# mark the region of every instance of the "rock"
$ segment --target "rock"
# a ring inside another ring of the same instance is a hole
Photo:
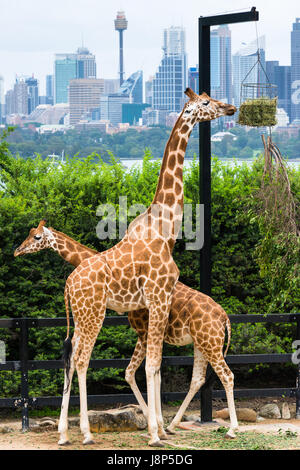
[[[57,424],[55,420],[51,419],[42,419],[44,420],[40,420],[38,424],[40,428],[41,427],[49,427],[56,428],[57,426]]]
[[[181,422],[186,422],[190,421],[189,417],[185,414],[184,414],[181,419]],[[176,414],[175,414],[171,416],[171,421],[175,418]]]
[[[193,414],[187,416],[187,421],[193,421],[193,422],[201,420],[200,419],[200,413],[199,415]]]
[[[7,426],[1,426],[0,429],[0,433],[2,434],[6,434],[14,431],[13,430],[11,427]]]
[[[33,419],[29,418],[29,427],[30,429],[34,429],[39,427],[38,421],[37,421]]]
[[[257,422],[260,422],[265,421],[265,418],[261,417],[262,416],[257,416]]]
[[[281,416],[282,414],[282,419],[286,419],[287,420],[291,419],[291,415],[288,403],[284,402],[282,405]]]
[[[274,403],[270,403],[263,406],[259,411],[259,415],[262,417],[270,419],[279,419],[281,418],[281,414],[278,405]]]
[[[80,417],[71,417],[67,419],[69,420],[68,421],[69,427],[79,426],[80,424]]]
[[[256,422],[257,415],[255,411],[249,408],[237,408],[236,411],[237,416],[238,420],[252,422]],[[214,412],[213,417],[216,418],[225,419],[229,419],[230,417],[228,408],[224,408],[224,409],[217,411]]]
[[[229,417],[229,412],[228,408],[224,408],[224,409],[216,411],[215,412],[213,417],[218,418],[224,419],[228,419]]]
[[[147,422],[143,414],[138,411],[136,407],[129,406],[121,409],[115,409],[103,411],[97,411],[89,412],[89,420],[91,432],[112,432],[116,431],[118,432],[133,431],[144,430],[147,426]]]
[[[257,413],[252,409],[248,408],[237,408],[236,411],[238,420],[242,421],[251,422],[256,422],[257,417]]]

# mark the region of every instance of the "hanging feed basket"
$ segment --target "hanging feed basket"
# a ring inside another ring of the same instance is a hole
[[[277,104],[277,97],[274,98],[270,98],[266,96],[263,96],[252,99],[248,98],[241,105],[239,111],[238,124],[248,126],[256,127],[275,126],[277,122],[276,118]]]
[[[271,84],[261,63],[259,52],[258,50],[258,59],[257,61],[248,73],[241,85],[241,93],[238,124],[253,127],[270,127],[276,125],[277,97],[277,86]],[[251,73],[252,78],[258,79],[256,83],[244,83]]]

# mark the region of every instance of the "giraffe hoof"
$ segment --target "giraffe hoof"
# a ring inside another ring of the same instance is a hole
[[[154,447],[158,447],[163,448],[164,446],[164,444],[159,440],[157,440],[153,442],[150,441],[149,444],[149,446]]]
[[[233,430],[230,430],[226,433],[225,438],[226,439],[235,439],[237,437]]]
[[[168,428],[170,427],[166,428],[166,433],[171,435],[175,435],[176,433],[176,431],[172,428]]]
[[[83,445],[92,445],[96,443],[91,439],[89,438],[83,441]]]
[[[69,440],[59,440],[58,443],[59,446],[67,446],[71,444]]]
[[[167,434],[168,433],[163,432],[165,433],[159,434],[160,441],[161,440],[168,440],[169,438]]]

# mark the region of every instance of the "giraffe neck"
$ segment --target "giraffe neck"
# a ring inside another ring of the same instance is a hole
[[[83,245],[61,232],[59,232],[53,229],[45,229],[50,231],[52,236],[49,236],[50,247],[55,251],[65,260],[76,267],[85,259],[95,255],[97,251],[87,247]]]
[[[167,143],[164,154],[158,182],[155,195],[152,203],[150,207],[154,205],[163,205],[170,218],[170,235],[169,245],[172,250],[181,225],[183,202],[183,166],[185,153],[189,137],[197,119],[188,120],[183,117],[183,111],[175,124],[175,125]]]

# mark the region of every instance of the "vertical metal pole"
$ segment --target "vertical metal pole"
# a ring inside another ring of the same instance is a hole
[[[29,427],[28,402],[28,319],[20,319],[20,330],[21,335],[20,342],[20,348],[21,370],[21,388],[22,410],[22,431],[24,432],[28,431]]]
[[[297,369],[296,388],[297,388],[296,393],[296,419],[300,419],[300,365],[298,362]],[[300,340],[300,319],[298,315],[296,317],[297,326],[296,335],[296,339],[299,340]]]
[[[200,252],[200,291],[211,296],[211,272],[212,268],[211,255],[211,126],[210,122],[204,122],[199,124],[200,142],[199,146],[200,170],[200,202],[203,206],[204,214],[204,245]],[[210,27],[201,25],[201,17],[199,20],[199,93],[205,92],[210,95],[211,82],[210,79]]]
[[[200,179],[199,183],[200,189],[200,199],[204,212],[204,245],[200,252],[200,291],[211,296],[211,272],[212,268],[211,255],[211,127],[210,122],[204,122],[199,124],[199,134],[200,139],[199,150],[199,155]],[[211,82],[210,79],[210,26],[203,26],[199,17],[199,93],[205,92],[210,95]],[[212,373],[210,366],[208,366],[207,380],[201,389],[200,393],[201,397],[201,423],[212,422],[212,390],[213,386]]]

